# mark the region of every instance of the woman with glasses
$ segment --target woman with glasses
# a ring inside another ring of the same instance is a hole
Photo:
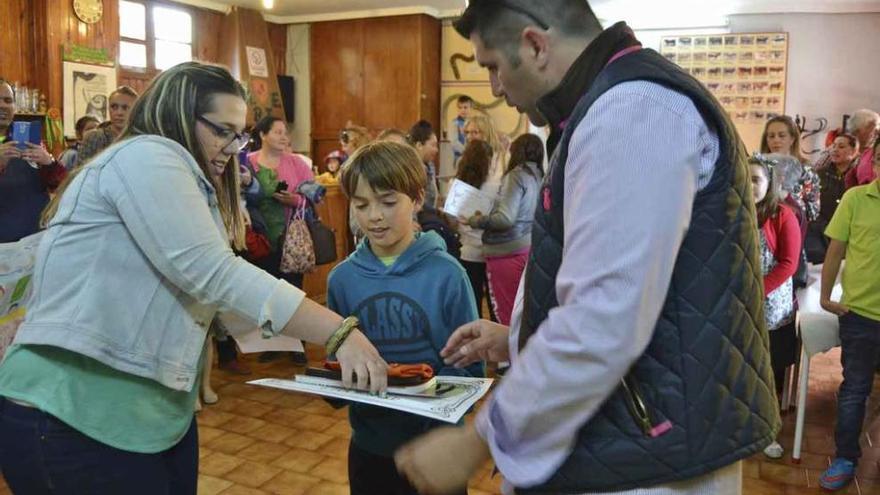
[[[244,248],[244,220],[239,205],[239,174],[235,156],[248,139],[241,134],[246,118],[245,92],[240,84],[223,68],[188,62],[162,72],[134,105],[128,126],[113,145],[68,177],[43,215],[48,224],[36,260],[33,293],[26,318],[0,366],[0,468],[13,493],[197,494],[198,434],[193,412],[199,389],[199,375],[208,327],[217,311],[234,311],[260,327],[266,337],[283,333],[328,347],[341,363],[345,382],[380,392],[387,383],[387,365],[358,329],[356,319],[341,317],[306,298],[300,290],[235,256],[230,246]]]
[[[265,222],[271,253],[257,262],[260,267],[277,277],[284,279],[299,288],[303,287],[303,273],[282,273],[279,269],[283,244],[283,238],[287,225],[296,209],[307,206],[305,198],[296,191],[301,183],[315,179],[310,165],[299,155],[287,152],[289,140],[287,126],[281,118],[267,115],[254,126],[252,138],[254,151],[246,156],[255,173],[255,179],[260,183],[260,192],[257,207]],[[293,352],[291,358],[298,366],[307,364],[306,355],[301,352]],[[267,362],[279,357],[279,353],[267,352],[260,355],[260,361]]]

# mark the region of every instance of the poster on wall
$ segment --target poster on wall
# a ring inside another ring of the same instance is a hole
[[[267,58],[265,50],[262,48],[246,46],[246,52],[248,63],[248,69],[250,76],[256,77],[269,78]]]
[[[75,124],[78,119],[87,115],[95,116],[101,123],[109,119],[109,94],[116,89],[116,67],[111,67],[63,61],[64,116],[64,132],[66,137],[75,138]]]
[[[739,34],[687,36],[666,36],[661,39],[660,54],[687,71],[706,86],[716,97],[738,127],[750,125],[762,125],[768,118],[784,114],[787,70],[788,33],[737,33]]]

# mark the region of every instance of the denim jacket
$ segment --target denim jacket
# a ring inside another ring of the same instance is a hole
[[[495,204],[491,213],[480,218],[477,227],[484,229],[482,236],[483,253],[488,256],[509,254],[523,248],[530,246],[532,221],[537,203],[542,179],[539,165],[529,161],[526,165],[517,167],[503,177],[500,195]]]
[[[38,249],[34,278],[34,295],[14,343],[58,346],[90,357],[120,371],[154,380],[172,389],[189,391],[196,382],[199,359],[210,322],[218,310],[236,312],[263,328],[264,334],[278,334],[305,297],[301,290],[273,277],[233,254],[218,206],[215,189],[189,153],[176,142],[157,136],[140,136],[117,142],[91,161],[69,185]]]

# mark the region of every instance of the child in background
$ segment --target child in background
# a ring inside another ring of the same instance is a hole
[[[474,102],[472,98],[466,95],[460,95],[457,99],[456,103],[458,112],[456,117],[450,121],[447,131],[447,138],[452,146],[454,157],[453,165],[457,163],[464,150],[466,143],[466,136],[464,130],[466,123],[470,116],[470,113],[473,108]]]
[[[764,275],[765,309],[765,322],[770,335],[771,366],[773,370],[777,396],[781,396],[786,368],[794,363],[796,351],[795,312],[793,296],[793,277],[798,265],[801,246],[801,235],[797,218],[791,209],[782,203],[782,193],[777,163],[759,154],[751,158],[749,163],[758,220],[762,270]],[[764,453],[768,458],[779,459],[784,455],[784,448],[775,441],[765,448]]]
[[[324,161],[326,170],[326,171],[315,178],[317,182],[324,185],[338,184],[338,175],[342,165],[346,160],[347,158],[343,152],[339,150],[335,150],[328,154]]]
[[[445,366],[439,352],[455,329],[478,318],[467,276],[457,261],[447,254],[443,240],[434,232],[416,233],[413,228],[413,214],[422,206],[427,173],[413,147],[386,141],[377,141],[360,149],[349,159],[341,173],[340,181],[359,226],[366,236],[355,252],[333,270],[328,277],[328,306],[343,314],[357,317],[364,332],[387,362],[407,364],[430,363],[437,375],[484,376],[481,363],[462,370]],[[349,453],[349,479],[352,495],[387,493],[398,495],[416,494],[415,489],[398,474],[393,458],[396,448],[442,423],[411,414],[362,404],[351,404],[349,417],[353,431]]]
[[[880,179],[874,179],[871,183],[849,189],[843,196],[825,232],[830,239],[822,274],[820,302],[823,308],[839,317],[839,332],[842,349],[841,358],[844,379],[838,393],[837,423],[835,433],[836,457],[819,479],[819,485],[828,490],[843,489],[853,479],[861,450],[859,444],[866,407],[866,402],[872,391],[877,357],[880,352]],[[843,298],[839,303],[830,299],[844,254],[846,259],[842,280]],[[873,170],[876,177],[880,177],[880,141],[873,148]]]

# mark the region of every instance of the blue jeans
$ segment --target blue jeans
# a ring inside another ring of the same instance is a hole
[[[872,390],[876,366],[880,352],[880,322],[850,312],[839,318],[840,330],[840,338],[842,346],[841,358],[844,380],[839,389],[837,421],[835,433],[837,457],[857,462],[861,454],[859,441],[866,409],[866,402]]]
[[[187,432],[177,445],[166,451],[154,454],[139,454],[114,448],[85,436],[53,416],[39,410],[18,405],[0,396],[0,468],[13,493],[21,495],[127,494],[140,495],[195,495],[197,491],[198,467],[198,435],[195,418]]]

